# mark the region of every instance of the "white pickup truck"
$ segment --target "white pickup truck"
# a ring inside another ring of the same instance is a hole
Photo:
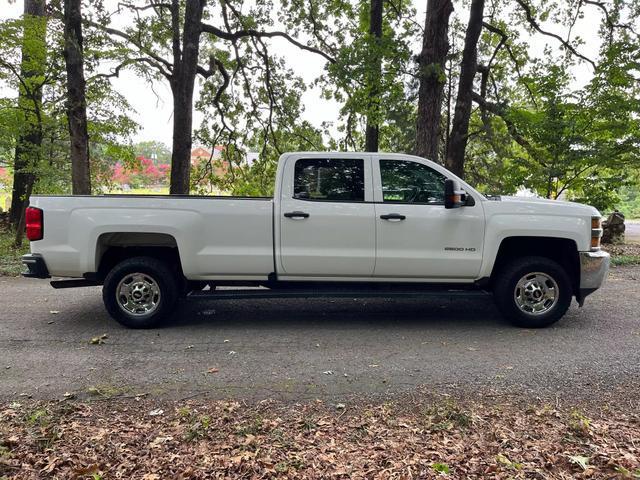
[[[517,326],[544,327],[563,317],[574,295],[579,304],[602,284],[609,268],[609,255],[600,249],[601,219],[596,208],[574,203],[527,198],[487,198],[441,166],[422,158],[397,153],[284,153],[279,160],[274,198],[144,195],[68,196],[32,196],[26,215],[27,235],[31,242],[31,254],[22,257],[28,278],[73,277],[50,282],[56,288],[103,285],[103,301],[111,316],[129,328],[153,327],[172,312],[180,296],[207,295],[213,298],[293,296],[422,296],[493,292],[499,310]]]

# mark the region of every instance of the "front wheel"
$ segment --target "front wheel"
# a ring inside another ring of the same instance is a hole
[[[559,320],[566,312],[570,306],[572,295],[572,288],[570,278],[562,266],[553,260],[543,257],[523,257],[512,262],[505,266],[497,276],[494,286],[494,295],[495,301],[501,313],[517,326],[528,328],[540,328],[548,326]]]
[[[174,274],[167,264],[157,259],[149,257],[134,257],[125,260],[116,265],[106,276],[103,287],[103,301],[107,310],[111,316],[121,324],[130,328],[151,328],[156,326],[173,311],[178,297],[179,287]]]

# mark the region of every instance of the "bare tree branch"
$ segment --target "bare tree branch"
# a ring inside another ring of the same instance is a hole
[[[581,0],[583,3],[595,6],[602,10],[605,16],[605,20],[610,29],[619,28],[626,29],[633,33],[634,35],[638,36],[638,34],[631,25],[628,24],[614,23],[608,10],[605,4],[602,2],[591,0]]]
[[[570,52],[575,56],[587,62],[596,70],[596,65],[594,61],[581,54],[567,41],[555,33],[544,30],[534,16],[530,6],[523,0],[516,0],[517,4],[523,9],[527,20],[531,27],[540,33],[546,36],[551,37],[557,40]]]
[[[226,31],[212,25],[204,23],[202,23],[202,28],[203,32],[209,33],[221,39],[232,41],[245,37],[264,38],[270,38],[279,37],[283,38],[300,49],[314,53],[321,56],[331,63],[335,63],[335,59],[325,52],[317,48],[302,44],[285,32],[275,31],[266,32],[253,29],[243,29],[232,32]]]
[[[173,67],[172,63],[151,51],[147,48],[137,39],[121,30],[110,27],[108,27],[92,21],[84,19],[84,21],[87,25],[123,39],[137,47],[140,52],[148,56],[156,62],[155,68],[164,76],[168,79],[171,78]]]
[[[508,34],[498,27],[483,21],[483,27],[491,32],[496,34],[500,36],[504,41],[505,48],[514,65],[517,75],[522,84],[525,86],[534,105],[536,105],[535,97],[531,89],[528,84],[523,78],[522,73],[520,69],[520,64],[511,47],[508,41]]]

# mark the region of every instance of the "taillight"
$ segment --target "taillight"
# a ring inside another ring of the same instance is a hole
[[[26,235],[29,241],[35,241],[43,239],[43,212],[41,209],[34,207],[27,207],[25,213],[25,217]]]

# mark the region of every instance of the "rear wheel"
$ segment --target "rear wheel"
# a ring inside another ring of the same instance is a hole
[[[528,328],[540,328],[548,326],[556,322],[565,314],[571,303],[572,293],[571,279],[561,265],[550,259],[543,257],[524,257],[515,260],[505,266],[497,276],[494,286],[494,295],[495,301],[501,313],[517,326]]]
[[[105,279],[103,287],[103,299],[106,309],[113,318],[123,325],[132,328],[151,328],[156,326],[173,311],[178,297],[179,287],[174,274],[171,269],[166,263],[151,257],[134,257],[123,261],[115,266],[109,273]]]

